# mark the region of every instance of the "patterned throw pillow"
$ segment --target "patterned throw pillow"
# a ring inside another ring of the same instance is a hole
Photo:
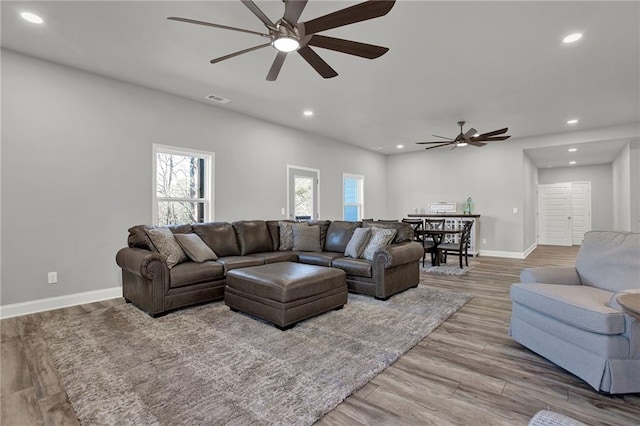
[[[298,251],[321,252],[322,248],[320,242],[320,226],[316,225],[310,226],[298,226],[301,224],[295,224],[297,225],[292,227],[293,233],[293,250]]]
[[[349,242],[346,247],[345,252],[345,256],[355,258],[361,257],[366,247],[370,237],[371,233],[371,228],[356,228]]]
[[[288,251],[292,250],[294,245],[293,234],[293,226],[307,226],[306,222],[302,222],[298,223],[294,222],[280,221],[278,224],[279,230],[280,244],[279,251]]]
[[[369,241],[362,255],[366,260],[373,261],[373,258],[376,251],[388,245],[393,239],[396,233],[396,229],[388,229],[380,228],[375,226],[371,226],[371,236]]]
[[[181,247],[176,241],[172,232],[168,228],[162,227],[150,229],[145,229],[145,231],[161,255],[165,257],[169,269],[173,268],[177,264],[187,259],[187,257]]]
[[[187,234],[174,234],[175,239],[189,258],[196,263],[200,263],[211,260],[216,260],[217,256],[204,242],[197,234],[189,233]]]

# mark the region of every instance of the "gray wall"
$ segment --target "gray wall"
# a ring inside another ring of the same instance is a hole
[[[627,144],[617,157],[613,162],[612,166],[613,182],[612,186],[613,196],[613,228],[617,230],[630,231],[630,210],[631,204],[630,189],[631,169],[630,171],[631,159],[630,155],[631,153],[630,148]]]
[[[524,246],[525,250],[535,246],[537,242],[537,188],[539,177],[537,168],[530,158],[525,153],[523,156],[523,224]]]
[[[342,172],[365,175],[365,201],[367,214],[378,217],[386,216],[386,165],[384,156],[345,144],[159,92],[7,51],[2,49],[2,178],[1,203],[2,305],[120,286],[120,272],[114,261],[116,251],[126,244],[127,228],[136,224],[151,222],[152,143],[215,151],[215,220],[281,219],[280,208],[286,206],[286,164],[320,169],[320,212],[322,218],[340,219],[342,215]],[[47,271],[57,271],[59,283],[51,286],[46,281]]]
[[[630,219],[631,231],[636,232],[640,232],[640,140],[635,140],[630,143],[630,203]]]
[[[548,184],[568,182],[591,181],[591,196],[592,230],[610,230],[614,229],[613,209],[614,203],[612,164],[602,164],[600,165],[552,168],[548,169],[544,168],[538,170],[538,179],[540,184]]]

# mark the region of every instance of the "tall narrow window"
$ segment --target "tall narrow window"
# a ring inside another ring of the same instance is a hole
[[[364,213],[363,188],[364,176],[344,173],[343,176],[343,219],[346,221],[358,221],[362,219]]]
[[[154,145],[153,198],[153,222],[160,225],[195,223],[212,221],[213,163],[214,154],[208,152],[188,150],[180,148],[158,145]]]

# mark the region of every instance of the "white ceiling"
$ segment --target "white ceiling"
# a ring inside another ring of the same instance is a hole
[[[264,26],[239,0],[227,1],[108,1],[1,1],[2,47],[206,103],[205,96],[212,93],[232,99],[224,108],[349,143],[388,154],[398,153],[397,143],[406,146],[402,152],[422,150],[413,142],[433,140],[431,134],[455,137],[459,130],[455,122],[462,119],[481,133],[508,126],[511,139],[638,122],[640,115],[640,2],[589,1],[505,2],[415,1],[399,0],[387,16],[328,31],[322,34],[390,47],[390,51],[379,59],[369,60],[317,48],[318,52],[340,75],[324,81],[299,55],[290,53],[276,83],[264,80],[276,52],[269,47],[212,65],[208,60],[264,42],[259,36],[165,20],[169,16],[179,16],[263,32]],[[306,21],[359,2],[310,0],[300,19]],[[281,17],[285,6],[281,1],[254,0],[274,22]],[[24,21],[18,15],[26,10],[42,15],[46,24],[38,26]],[[563,46],[563,36],[578,31],[585,33],[581,42]],[[302,117],[302,109],[311,108],[316,114],[310,118]],[[572,126],[565,124],[569,118],[580,118],[580,123]]]

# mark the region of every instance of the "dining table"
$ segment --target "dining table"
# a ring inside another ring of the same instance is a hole
[[[437,229],[435,228],[427,229],[423,229],[415,231],[416,235],[422,237],[423,243],[427,241],[426,236],[430,238],[434,245],[435,255],[434,259],[435,261],[433,266],[440,266],[442,254],[439,246],[444,240],[446,235],[451,235],[462,234],[464,230],[464,227],[454,227],[450,228]],[[424,256],[423,258],[423,267],[424,265]]]

